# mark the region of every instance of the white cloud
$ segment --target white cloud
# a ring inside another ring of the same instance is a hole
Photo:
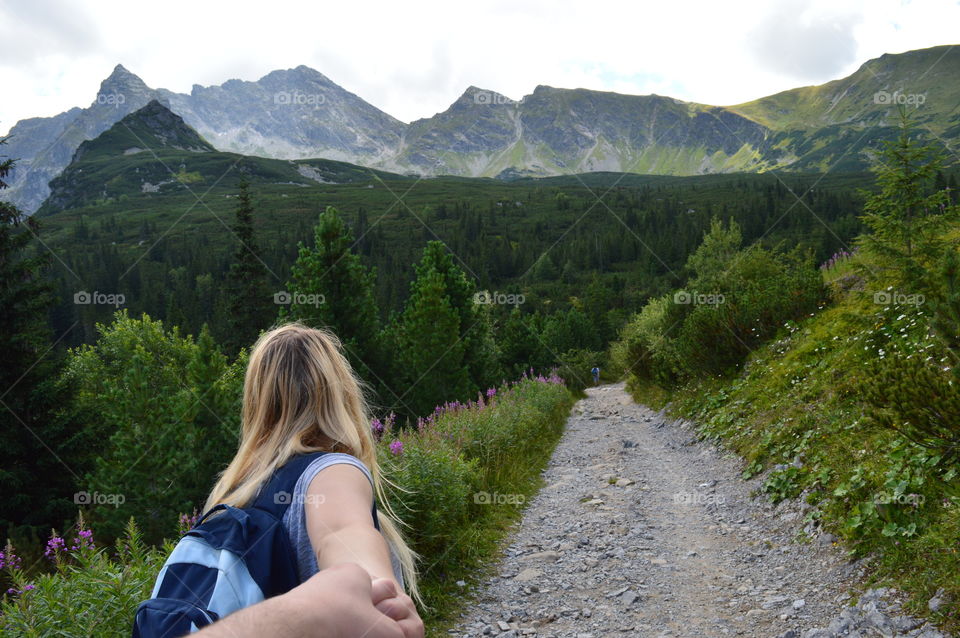
[[[805,83],[819,83],[853,72],[863,61],[881,54],[953,42],[960,19],[960,4],[951,1],[847,0],[790,0],[778,3],[735,0],[723,3],[676,0],[664,2],[506,0],[469,4],[435,0],[407,3],[390,2],[300,3],[284,1],[188,2],[173,0],[148,6],[117,0],[66,5],[52,0],[0,5],[0,132],[24,117],[53,115],[74,106],[87,106],[114,65],[120,62],[151,86],[188,92],[193,84],[218,84],[230,78],[255,80],[272,70],[307,64],[397,118],[408,121],[444,110],[471,84],[520,98],[539,84],[644,94],[652,92],[715,105],[737,103]]]

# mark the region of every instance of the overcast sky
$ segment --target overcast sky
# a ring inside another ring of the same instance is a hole
[[[444,110],[471,84],[519,99],[540,84],[569,88],[581,87],[635,94],[656,93],[709,104],[734,104],[796,86],[816,84],[849,74],[871,57],[960,41],[960,0],[772,0],[767,2],[658,0],[585,1],[545,0],[443,0],[436,2],[381,2],[189,1],[136,2],[129,0],[0,0],[0,133],[24,117],[53,115],[74,106],[88,106],[95,98],[99,84],[119,62],[152,86],[188,93],[193,84],[219,84],[231,78],[255,80],[274,69],[308,65],[369,102],[405,122]]]

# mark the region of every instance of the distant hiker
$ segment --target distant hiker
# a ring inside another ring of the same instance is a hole
[[[599,384],[600,376],[600,371],[599,367],[596,367],[596,366],[591,369],[591,373],[593,377],[594,386]]]
[[[291,604],[324,606],[324,601],[293,593],[319,572],[338,565],[355,563],[373,584],[371,600],[349,610],[359,615],[366,611],[380,613],[384,623],[396,622],[406,638],[422,638],[424,629],[411,597],[404,593],[404,584],[414,597],[418,597],[415,557],[399,531],[398,520],[387,503],[368,412],[359,383],[334,334],[292,322],[261,335],[252,349],[245,374],[239,449],[212,489],[198,524],[181,539],[159,574],[152,596],[137,609],[133,637],[180,636],[211,624],[239,610],[257,605],[256,613],[279,609],[294,614]],[[330,577],[325,576],[309,591],[330,591]],[[348,600],[363,600],[371,588],[369,584]],[[349,571],[338,570],[344,587],[350,587]],[[384,579],[394,596],[384,596]],[[285,626],[282,621],[277,627],[277,636]],[[284,601],[272,603],[279,594]],[[232,629],[238,621],[226,623]]]

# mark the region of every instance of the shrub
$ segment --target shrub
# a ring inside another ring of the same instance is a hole
[[[52,564],[52,572],[32,578],[15,564],[6,567],[13,584],[0,602],[0,633],[27,637],[74,636],[109,638],[129,637],[134,611],[137,605],[150,594],[155,578],[172,546],[157,549],[147,548],[133,520],[128,523],[123,537],[117,541],[113,555],[105,548],[96,548],[92,537],[80,519],[73,542],[61,544],[52,538],[48,545],[48,557]],[[10,549],[8,545],[3,562],[9,563]]]
[[[118,538],[130,517],[135,515],[148,542],[159,542],[175,522],[177,514],[202,505],[215,475],[229,462],[237,438],[242,377],[242,360],[230,367],[205,330],[198,342],[144,315],[142,319],[130,319],[123,310],[109,326],[97,325],[101,335],[97,342],[71,351],[64,376],[78,387],[76,403],[85,413],[98,415],[92,434],[104,443],[92,472],[84,479],[76,498],[103,537]]]

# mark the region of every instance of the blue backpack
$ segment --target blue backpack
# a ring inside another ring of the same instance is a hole
[[[206,512],[193,528],[182,537],[160,571],[150,598],[139,605],[134,621],[133,638],[176,638],[198,630],[235,611],[288,591],[300,584],[295,554],[282,520],[291,502],[296,483],[309,464],[324,453],[298,455],[278,469],[257,496],[252,506],[239,508],[221,504]],[[379,529],[375,503],[373,509],[374,526]],[[210,519],[214,512],[223,513]]]

